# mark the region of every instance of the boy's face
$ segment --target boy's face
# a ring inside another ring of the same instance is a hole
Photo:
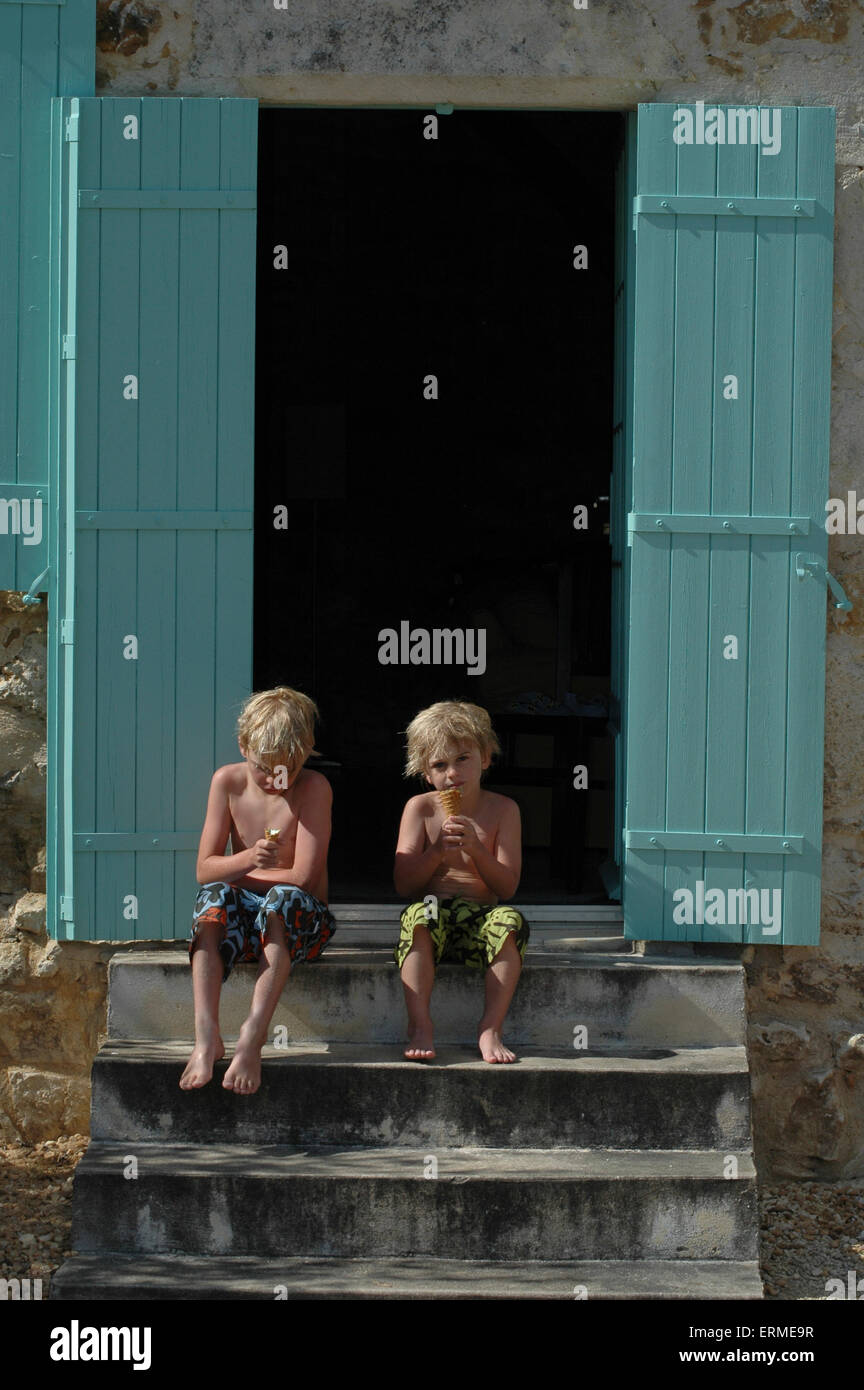
[[[436,791],[450,787],[461,786],[467,789],[479,785],[481,774],[489,765],[491,760],[489,753],[483,754],[477,744],[470,741],[464,741],[447,745],[443,753],[436,758],[427,766],[426,773],[427,779]]]
[[[259,760],[263,755],[252,754],[242,742],[238,740],[241,753],[245,759],[250,777],[257,786],[267,794],[279,795],[293,786],[302,770],[302,761],[295,767],[285,767],[280,776],[280,764],[271,763],[268,759]]]

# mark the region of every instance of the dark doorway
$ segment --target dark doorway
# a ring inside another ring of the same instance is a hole
[[[504,752],[486,782],[520,802],[526,847],[520,901],[608,902],[597,867],[610,856],[613,830],[613,743],[608,732],[611,580],[608,497],[612,452],[614,170],[623,134],[621,117],[605,113],[461,111],[438,117],[438,140],[425,139],[423,111],[260,110],[256,405],[256,531],[254,688],[286,683],[313,695],[323,715],[318,744],[334,786],[334,826],[330,862],[333,901],[395,900],[390,876],[401,807],[421,786],[403,779],[403,731],[415,712],[438,699],[465,698],[489,709]],[[485,634],[485,670],[477,650],[461,664],[381,664],[381,632],[409,628]],[[588,768],[588,790],[574,790],[575,766]],[[587,528],[573,528],[576,506],[587,507]],[[587,247],[587,269],[573,268],[577,246]],[[277,507],[287,507],[287,529],[273,525]],[[424,399],[430,376],[436,378],[438,399]],[[287,269],[276,269],[279,246],[287,248]]]

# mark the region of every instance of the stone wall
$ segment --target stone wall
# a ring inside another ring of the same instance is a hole
[[[0,1138],[44,1139],[67,1133],[88,1131],[89,1069],[105,1014],[106,973],[100,950],[86,944],[49,942],[45,928],[46,605],[26,606],[18,595],[0,592]]]
[[[452,103],[480,107],[633,108],[640,100],[834,104],[838,121],[831,469],[831,496],[864,491],[859,465],[864,411],[864,15],[858,0],[745,0],[735,3],[671,0],[589,0],[584,10],[562,0],[371,0],[367,3],[257,0],[176,0],[170,7],[127,0],[98,3],[97,90],[101,95],[252,95],[264,103],[342,106]],[[832,609],[828,630],[822,944],[817,948],[746,948],[738,952],[746,962],[757,1163],[762,1179],[864,1177],[864,1043],[864,976],[862,792],[860,770],[864,762],[864,640],[864,568],[860,538],[832,538],[829,563],[856,607],[843,623]],[[96,943],[47,943],[42,922],[44,883],[44,608],[26,610],[16,599],[0,595],[0,911],[0,1132],[38,1138],[85,1127],[89,1063],[104,1025],[106,961],[114,948]]]

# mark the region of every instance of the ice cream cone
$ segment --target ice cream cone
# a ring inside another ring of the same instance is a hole
[[[450,787],[438,791],[438,796],[445,813],[445,818],[459,813],[461,797],[461,787]]]
[[[274,841],[278,839],[281,832],[279,828],[267,827],[265,830],[265,836],[268,841]]]

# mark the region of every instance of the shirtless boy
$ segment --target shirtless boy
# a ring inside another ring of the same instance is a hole
[[[409,799],[402,816],[395,859],[394,882],[397,893],[416,900],[401,913],[401,936],[393,954],[401,972],[409,1023],[405,1058],[424,1062],[435,1057],[430,1001],[437,963],[454,961],[485,972],[485,1007],[477,1030],[481,1057],[489,1063],[515,1062],[515,1054],[503,1045],[500,1033],[521,972],[529,928],[518,909],[498,903],[516,893],[521,871],[521,831],[519,809],[514,800],[480,787],[481,776],[499,747],[487,711],[466,702],[440,702],[419,713],[408,727],[406,775],[419,775],[434,789]],[[458,814],[446,815],[436,792],[453,786],[462,789]]]
[[[261,1084],[261,1052],[274,1011],[293,964],[317,958],[334,932],[335,923],[328,909],[327,856],[330,835],[332,794],[325,776],[303,766],[313,750],[316,707],[311,699],[285,686],[251,696],[244,705],[237,724],[238,744],[245,761],[222,766],[213,774],[195,874],[202,887],[196,899],[190,943],[196,1043],[179,1084],[182,1089],[197,1089],[211,1080],[214,1064],[226,1052],[217,1021],[221,986],[237,961],[259,961],[250,1014],[242,1026],[222,1087],[241,1095],[252,1095]],[[225,854],[230,835],[231,854]]]

